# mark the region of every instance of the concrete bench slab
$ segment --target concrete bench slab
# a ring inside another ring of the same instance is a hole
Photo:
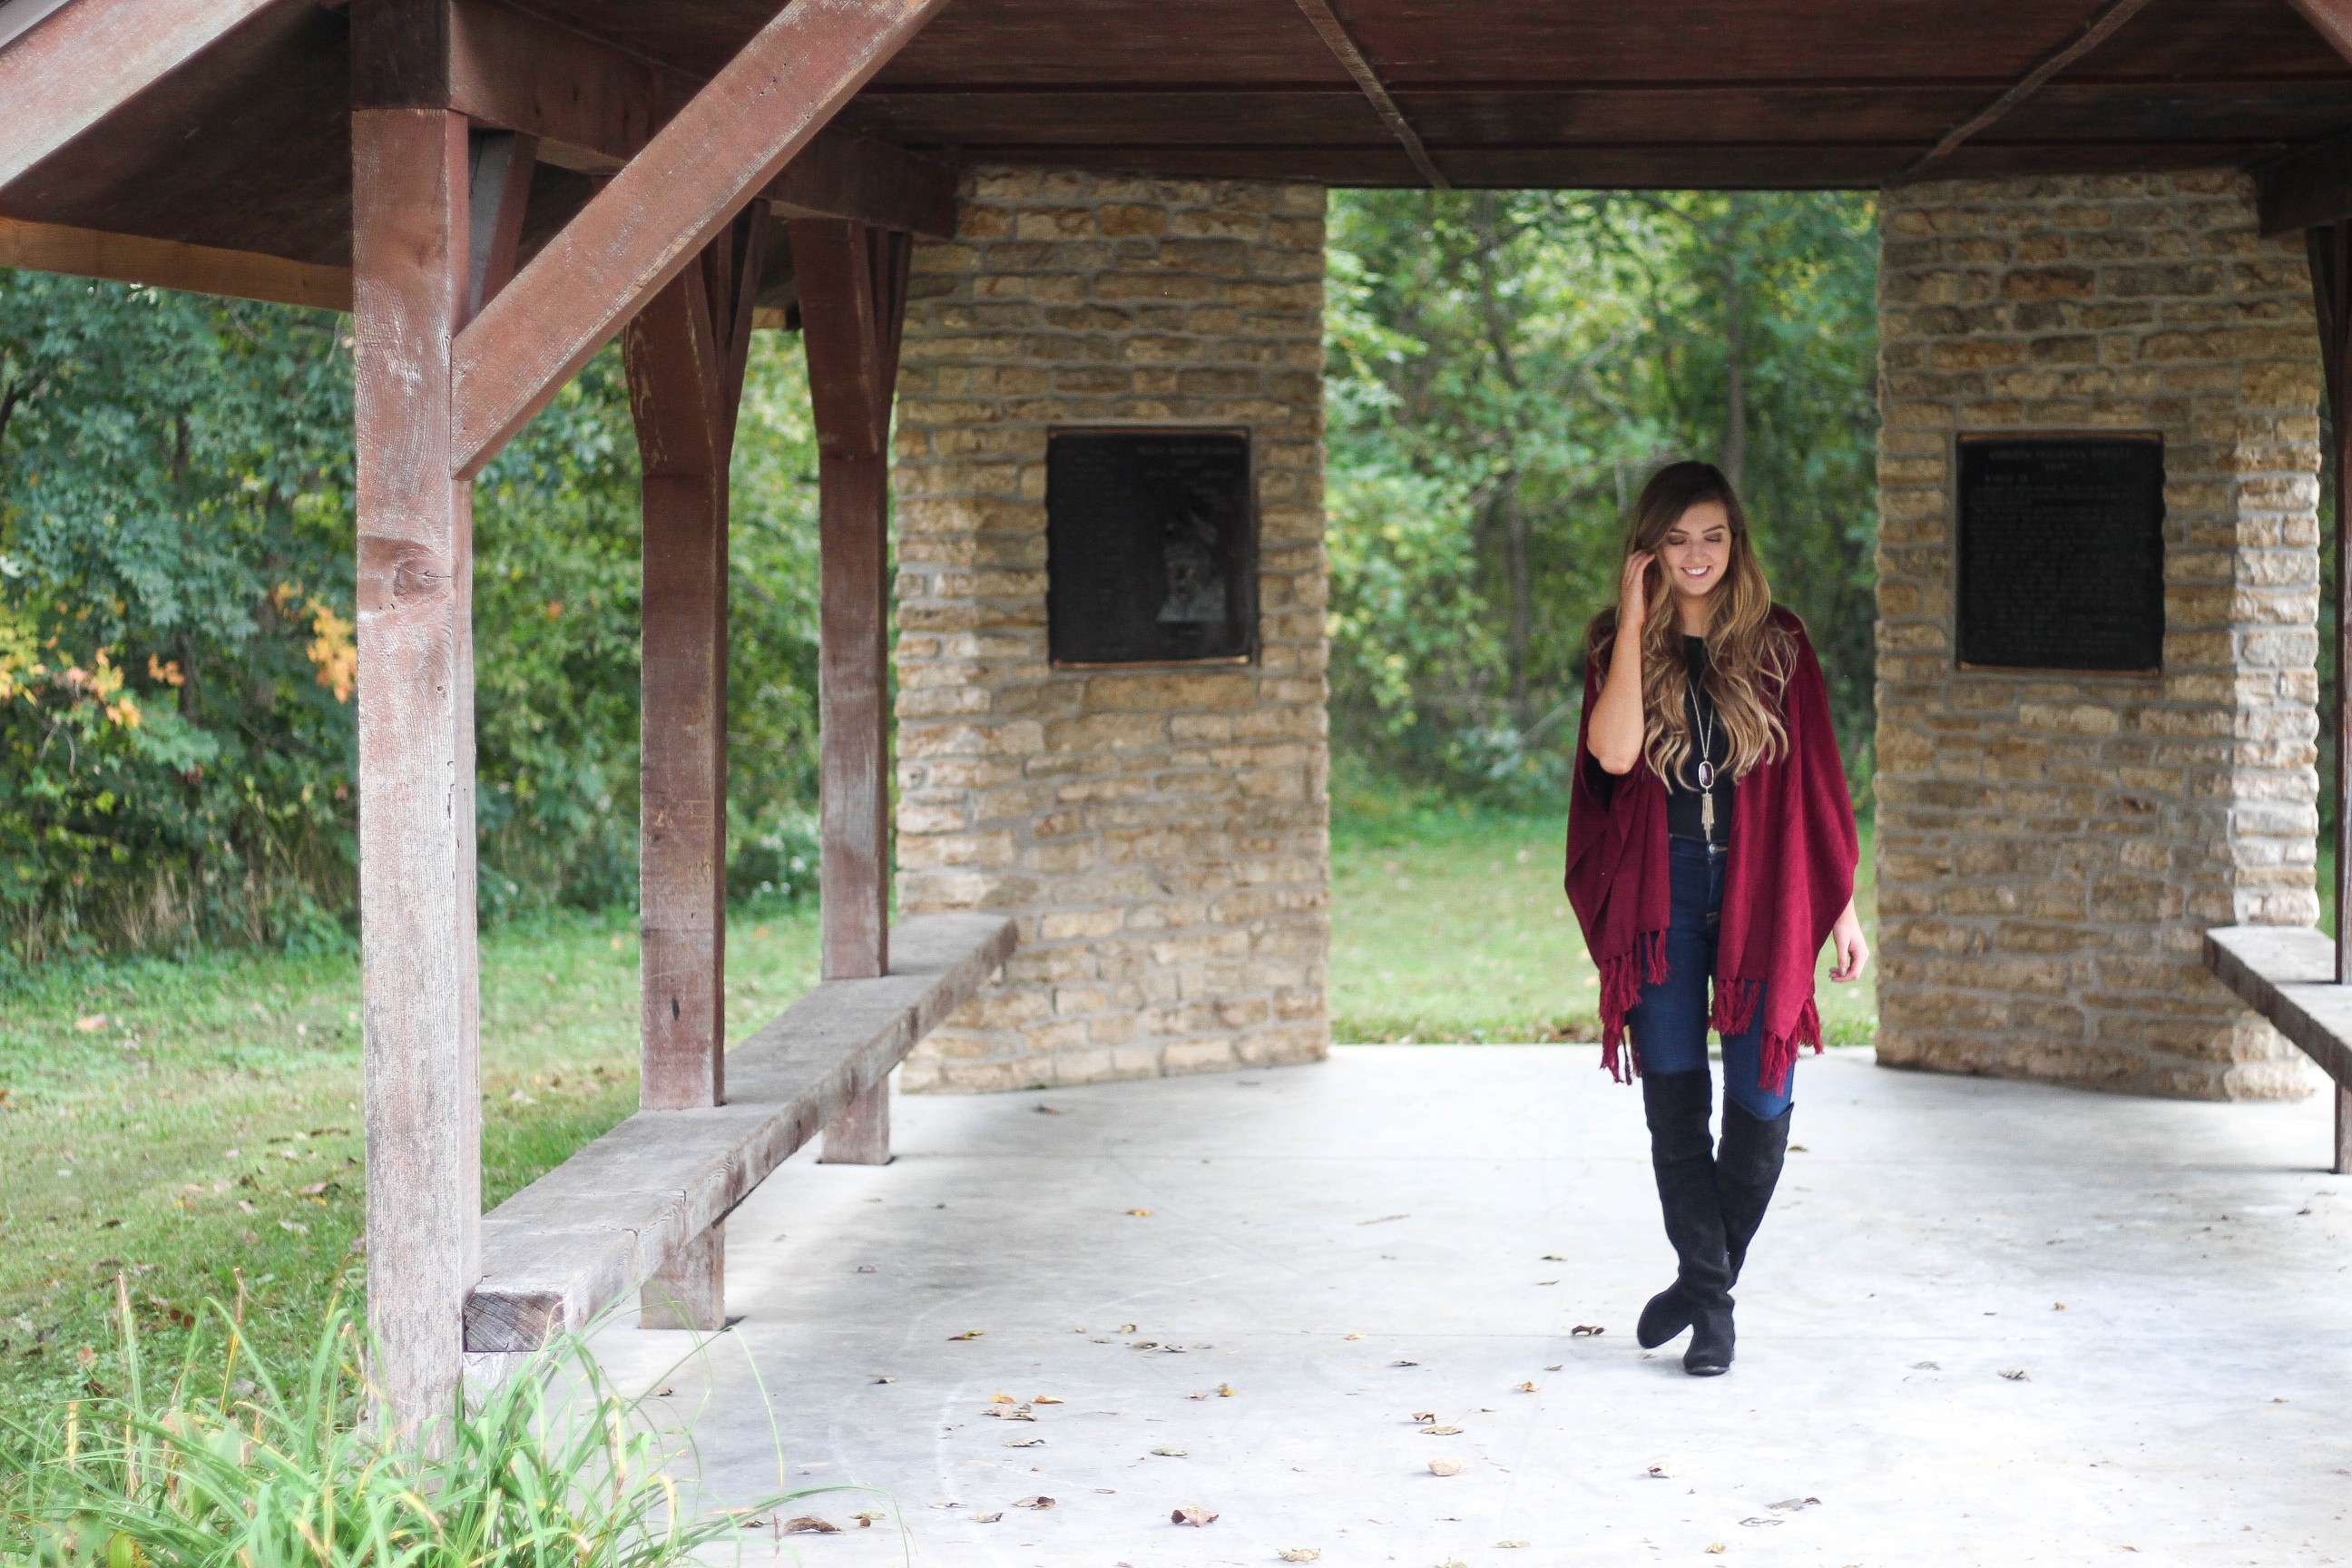
[[[468,1353],[534,1350],[552,1332],[574,1329],[635,1289],[718,1222],[859,1094],[879,1086],[898,1061],[1001,967],[1016,944],[1013,921],[986,913],[945,913],[914,917],[892,928],[890,973],[879,979],[824,982],[727,1055],[728,1104],[704,1110],[638,1111],[486,1215],[482,1223],[482,1277],[467,1298],[465,1330]]]
[[[2203,942],[2204,963],[2218,978],[2321,1067],[2338,1086],[2352,1089],[2352,987],[2336,984],[2336,948],[2334,940],[2312,927],[2237,925],[2207,930]]]

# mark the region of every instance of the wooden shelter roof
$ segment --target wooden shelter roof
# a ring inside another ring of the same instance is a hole
[[[953,163],[995,160],[1189,175],[1297,178],[1344,184],[1582,187],[1869,187],[1919,173],[1954,175],[2279,165],[2352,126],[2352,65],[2286,0],[954,0],[848,104],[834,131]],[[0,127],[0,220],[192,245],[339,270],[350,262],[352,75],[349,12],[319,0],[250,0],[242,16],[168,73],[59,144],[13,163]],[[478,23],[553,39],[595,66],[593,83],[550,65],[548,95],[637,118],[637,142],[773,16],[767,0],[455,0]],[[586,200],[592,173],[635,148],[564,148],[544,145],[523,253]],[[77,7],[121,0],[11,0],[0,5],[0,65]],[[1941,141],[1996,104],[1999,116],[1922,167]],[[2298,0],[2324,26],[2341,0]]]

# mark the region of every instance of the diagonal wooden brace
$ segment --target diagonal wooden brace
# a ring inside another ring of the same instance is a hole
[[[454,348],[457,472],[470,477],[479,469],[643,304],[678,274],[810,142],[864,83],[919,31],[945,0],[794,0],[677,113],[459,335]]]

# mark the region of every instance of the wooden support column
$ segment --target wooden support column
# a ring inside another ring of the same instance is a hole
[[[796,218],[790,226],[814,412],[820,444],[820,785],[822,965],[825,979],[871,978],[888,973],[889,716],[887,702],[887,439],[910,250],[908,236],[853,222]],[[878,1164],[888,1160],[887,1080],[866,1085],[827,1129],[824,1161]]]
[[[2352,521],[2347,514],[2352,497],[2347,487],[2347,458],[2352,457],[2352,221],[2313,226],[2305,232],[2321,347],[2331,435],[2327,464],[2335,489],[2334,549],[2336,559],[2336,688],[2332,718],[2336,745],[2333,788],[2336,812],[2333,898],[2336,921],[2336,981],[2339,985],[2352,983]],[[2334,1082],[2335,1133],[2330,1168],[2337,1174],[2352,1173],[2352,1087]]]
[[[368,1315],[381,1359],[374,1372],[391,1421],[411,1430],[448,1416],[462,1368],[463,1304],[478,1273],[480,1190],[471,597],[471,484],[452,479],[451,353],[467,285],[468,127],[465,118],[440,109],[394,106],[355,110],[353,202],[358,649],[359,824],[367,1150]]]
[[[647,1110],[705,1109],[723,1102],[728,538],[728,472],[767,219],[747,215],[723,232],[627,326],[622,340],[643,470],[643,633],[641,733],[641,1105]],[[723,1234],[716,1225],[642,1288],[641,1326],[715,1330],[723,1326]]]

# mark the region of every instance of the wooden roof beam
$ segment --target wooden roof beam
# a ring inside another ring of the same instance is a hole
[[[610,174],[635,158],[702,84],[690,77],[653,65],[487,0],[456,0],[450,9],[448,105],[481,123],[536,136],[540,160],[593,174]],[[839,217],[940,240],[953,236],[956,219],[954,169],[829,127],[788,163],[765,193],[782,217]]]
[[[352,279],[348,268],[302,263],[253,253],[0,217],[0,267],[60,273],[215,295],[346,311],[351,309]]]
[[[1948,132],[1929,152],[1902,172],[1905,178],[1916,177],[1948,156],[1970,138],[1997,121],[2032,97],[2052,78],[2104,42],[2148,4],[2148,0],[2109,0],[2084,22],[2081,33],[2040,61],[2008,89],[1975,115]]]
[[[1330,52],[1345,68],[1406,153],[1409,160],[1433,190],[1452,189],[1451,183],[1434,163],[1415,129],[1407,120],[1349,33],[1326,0],[1296,0],[1297,5]]]
[[[793,0],[652,137],[646,144],[457,337],[453,353],[456,472],[468,478],[478,472],[635,312],[770,184],[861,87],[915,36],[945,0]]]
[[[2352,62],[2352,0],[2287,0],[2287,4],[2299,15],[2342,57]]]
[[[0,45],[0,187],[5,187],[161,79],[195,58],[233,29],[265,9],[293,0],[143,0],[134,6],[113,0],[71,0]]]
[[[2259,227],[2264,237],[2352,219],[2352,132],[2345,132],[2298,150],[2257,169]]]

